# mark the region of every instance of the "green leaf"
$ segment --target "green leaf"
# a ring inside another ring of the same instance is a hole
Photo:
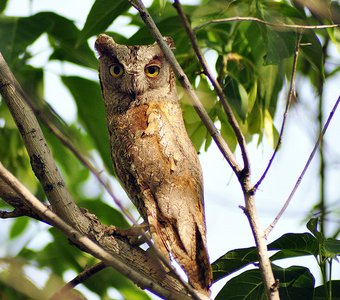
[[[263,286],[261,274],[258,269],[255,269],[244,272],[228,281],[221,290],[216,297],[215,300],[241,300],[248,299],[259,300],[266,299]]]
[[[10,230],[10,234],[9,235],[10,239],[13,239],[17,237],[23,233],[28,226],[29,224],[29,218],[27,217],[19,217],[21,218],[16,218],[13,223]]]
[[[257,250],[254,246],[249,248],[237,249],[229,251],[224,255],[216,260],[212,265],[213,274],[214,282],[224,277],[229,275],[238,270],[258,260]]]
[[[285,269],[274,265],[273,266],[274,277],[278,279],[280,298],[282,300],[288,300],[311,299],[313,294],[313,289],[315,281],[308,268],[297,266],[293,266]],[[261,274],[258,268],[252,270],[246,271],[228,281],[219,293],[215,299],[218,300],[226,300],[230,299],[234,300],[255,299],[253,300],[265,299],[263,284]]]
[[[279,31],[271,29],[272,28],[267,27],[267,54],[265,58],[265,65],[278,64],[282,63],[283,59],[287,58],[293,55],[296,42],[296,33],[292,32]]]
[[[273,265],[274,277],[278,280],[279,286],[279,294],[281,300],[293,300],[308,299],[312,299],[315,280],[313,276],[310,272],[308,268],[303,267],[299,266],[292,266],[288,268],[282,268],[278,266]]]
[[[93,5],[88,15],[83,29],[82,30],[78,40],[77,45],[81,44],[85,41],[90,37],[94,35],[98,34],[104,31],[113,21],[130,7],[129,1],[124,0],[96,0]]]
[[[287,233],[268,245],[268,250],[280,250],[271,257],[272,261],[280,259],[290,258],[295,257],[307,255],[312,255],[316,256],[318,253],[318,242],[315,237],[308,233]]]
[[[51,20],[39,14],[33,16],[20,18],[21,17],[12,17],[0,16],[0,50],[8,63],[12,65],[16,59],[17,60],[19,54],[24,53],[27,47],[33,43],[41,34],[51,28],[52,24]]]
[[[6,8],[8,1],[9,0],[0,0],[0,12],[3,12]]]
[[[102,202],[101,199],[93,199],[89,200],[85,201],[81,201],[78,206],[85,207],[92,213],[93,213],[98,216],[102,223],[106,224],[107,225],[114,225],[120,228],[126,229],[129,228],[129,224],[126,220],[121,212],[114,208]]]
[[[73,22],[63,17],[53,13],[46,12],[40,14],[53,22],[53,25],[48,32],[49,36],[51,45],[54,49],[54,51],[50,57],[50,59],[55,59],[69,61],[76,64],[94,69],[98,69],[98,62],[92,49],[91,50],[86,41],[76,44],[80,36],[80,32]]]
[[[339,240],[332,238],[329,238],[325,239],[323,247],[325,257],[331,257],[333,258],[339,255],[340,255],[340,240]]]
[[[108,170],[113,174],[112,161],[111,161],[109,141],[106,123],[106,119],[100,87],[98,83],[84,78],[73,76],[62,76],[62,80],[73,96],[76,102],[78,110],[78,114],[81,121],[85,126],[89,134],[93,140]]]
[[[320,244],[322,244],[324,240],[324,237],[322,233],[318,229],[318,218],[313,218],[309,220],[307,224],[307,227],[314,236],[316,237]]]
[[[332,280],[331,282],[329,281],[324,285],[316,287],[314,290],[314,293],[313,300],[323,300],[328,299],[329,296],[327,292],[326,294],[326,291],[329,291],[329,286],[331,283],[332,295],[332,300],[340,300],[340,280]]]

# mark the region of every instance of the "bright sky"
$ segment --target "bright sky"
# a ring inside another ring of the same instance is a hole
[[[316,130],[315,117],[317,109],[317,97],[307,86],[303,81],[298,78],[297,85],[300,98],[302,103],[291,112],[288,118],[282,146],[270,171],[257,194],[257,207],[264,229],[271,222],[287,198],[305,164],[314,145]],[[205,198],[209,253],[212,262],[231,249],[253,246],[254,243],[246,217],[238,206],[244,205],[241,190],[227,163],[219,152],[213,142],[207,153],[203,151],[200,156],[204,174]],[[61,116],[70,121],[75,118],[76,110],[71,96],[59,81],[59,74],[86,76],[97,81],[97,73],[65,63],[47,62],[48,54],[46,43],[46,37],[42,37],[34,47],[34,52],[39,54],[32,60],[32,64],[39,66],[46,66],[46,86],[45,97]],[[318,159],[316,158],[311,165],[288,209],[268,238],[269,243],[285,233],[292,232],[306,232],[304,217],[318,198]],[[61,0],[57,1],[35,0],[36,1],[11,0],[5,14],[12,15],[28,15],[30,11],[35,12],[49,10],[58,13],[76,21],[77,25],[81,28],[91,7],[93,1],[83,0],[80,8],[78,1]],[[340,111],[335,114],[326,136],[326,157],[332,164],[327,171],[328,184],[327,189],[328,200],[339,213],[340,151],[340,142],[338,129],[340,128]],[[272,153],[272,149],[265,143],[257,147],[256,140],[249,145],[254,183],[260,177]],[[325,100],[324,110],[326,118],[339,95],[340,76],[328,81],[325,90]],[[281,267],[295,264],[304,265],[312,269],[314,276],[318,277],[318,272],[314,258],[304,258],[280,263]],[[281,97],[277,116],[275,122],[280,125],[286,92]],[[340,264],[334,261],[333,274],[334,278],[340,279]],[[221,279],[212,289],[214,296],[226,281]],[[123,18],[114,23],[115,30],[126,22]],[[334,63],[339,65],[340,61],[339,53],[335,52]],[[90,295],[89,299],[97,300],[96,296]],[[339,226],[338,220],[334,220],[333,225]],[[93,47],[93,40],[90,40],[90,46]],[[68,274],[68,278],[76,274]]]

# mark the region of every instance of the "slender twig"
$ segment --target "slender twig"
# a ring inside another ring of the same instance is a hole
[[[207,113],[199,99],[196,94],[191,84],[183,70],[176,59],[173,52],[164,40],[159,30],[141,0],[128,0],[131,4],[131,5],[137,9],[146,26],[148,27],[152,35],[159,45],[163,52],[166,58],[169,62],[176,76],[183,87],[197,113],[223,155],[235,173],[239,173],[241,169],[228,145],[222,137]]]
[[[204,56],[198,44],[198,41],[196,36],[192,29],[190,24],[183,10],[179,0],[175,0],[173,5],[177,11],[180,18],[181,19],[188,36],[190,40],[197,57],[203,69],[204,73],[209,79],[215,90],[219,98],[223,108],[228,118],[230,124],[235,134],[241,150],[244,166],[242,174],[244,176],[250,172],[250,166],[249,157],[247,153],[246,141],[232,110],[228,102],[225,94],[222,88],[211,72]],[[240,174],[235,174],[239,177]]]
[[[107,267],[103,262],[100,262],[96,264],[88,268],[87,268],[70,281],[53,295],[48,299],[50,300],[54,300],[63,299],[67,298],[67,294],[75,287],[79,284],[83,283],[84,282],[89,278]]]
[[[340,26],[339,24],[323,25],[298,25],[294,24],[274,23],[270,22],[254,17],[233,17],[229,18],[225,18],[210,20],[200,25],[195,27],[194,30],[195,31],[201,30],[204,27],[213,24],[223,23],[234,22],[251,21],[267,25],[267,26],[279,28],[293,29],[298,31],[305,30],[315,30],[319,29],[336,28]]]
[[[295,184],[293,189],[290,194],[280,211],[273,221],[268,227],[265,231],[266,238],[279,220],[289,205],[306,172],[315,155],[322,140],[332,119],[335,112],[339,104],[340,100],[340,96],[339,96],[332,109],[323,128],[313,149],[302,171]]]
[[[254,186],[254,190],[257,190],[259,186],[262,182],[266,176],[277,154],[282,141],[283,134],[285,127],[286,121],[288,114],[292,101],[296,95],[295,85],[295,81],[297,66],[298,59],[300,46],[301,36],[302,38],[302,33],[300,33],[298,37],[295,45],[295,49],[292,69],[290,83],[290,85],[287,98],[285,110],[283,116],[281,127],[279,134],[278,140],[275,148],[266,168],[262,175],[258,181]]]
[[[0,176],[20,197],[22,199],[42,218],[60,230],[74,243],[95,257],[103,261],[107,265],[111,266],[127,277],[131,279],[142,288],[147,288],[159,295],[168,299],[180,300],[178,299],[191,299],[187,295],[174,290],[170,291],[159,284],[158,281],[150,280],[148,274],[143,274],[139,272],[131,265],[127,264],[120,259],[114,256],[109,253],[96,243],[70,226],[54,213],[50,210],[46,209],[45,205],[38,200],[28,189],[19,182],[17,178],[10,173],[0,162]]]

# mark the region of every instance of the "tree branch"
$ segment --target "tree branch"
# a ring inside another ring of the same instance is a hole
[[[254,190],[257,190],[259,186],[262,182],[266,176],[269,170],[278,151],[281,144],[286,121],[291,103],[296,94],[295,87],[295,81],[297,65],[299,53],[301,39],[302,37],[302,33],[300,33],[298,37],[296,42],[293,63],[289,90],[287,98],[286,105],[284,113],[278,140],[276,146],[272,155],[264,172],[258,181],[254,186]]]
[[[281,28],[288,29],[293,29],[297,31],[306,30],[313,30],[322,29],[333,28],[337,28],[340,26],[339,24],[325,25],[300,25],[292,24],[276,23],[268,22],[258,18],[254,17],[232,17],[230,18],[225,18],[210,20],[194,28],[194,31],[197,31],[209,25],[214,24],[233,22],[239,22],[248,21],[260,23],[271,27]]]
[[[173,6],[175,7],[182,22],[198,59],[204,71],[204,74],[208,77],[216,92],[219,98],[223,108],[228,118],[230,124],[236,136],[239,145],[241,150],[244,166],[241,174],[237,173],[238,178],[242,180],[244,176],[250,172],[250,166],[249,157],[247,153],[246,141],[232,110],[228,102],[225,94],[222,89],[222,88],[212,74],[210,70],[203,54],[198,44],[197,38],[191,27],[189,22],[183,10],[179,0],[175,0]],[[242,173],[242,178],[239,177]]]
[[[58,291],[49,298],[49,300],[56,300],[63,299],[67,298],[71,290],[79,284],[83,283],[84,282],[89,278],[107,267],[103,262],[100,262],[86,269],[80,273]]]
[[[149,29],[151,34],[157,42],[162,50],[166,58],[169,62],[176,76],[183,87],[196,111],[205,126],[217,145],[223,155],[224,156],[235,173],[239,173],[241,170],[241,168],[235,159],[233,154],[229,147],[221,136],[219,132],[215,126],[198,98],[187,77],[183,70],[176,59],[172,51],[163,39],[163,38],[155,23],[148,12],[141,0],[128,0],[132,6],[136,8],[145,24]]]
[[[63,179],[52,157],[50,150],[37,120],[31,109],[25,100],[26,96],[18,82],[17,82],[1,54],[0,55],[0,91],[16,123],[29,155],[33,171],[39,180],[53,208],[58,214],[63,219],[74,227],[82,231],[87,231],[90,225],[88,219],[84,217],[82,213],[75,203],[66,187]]]
[[[103,236],[103,231],[98,221],[91,224],[92,231],[90,235],[91,239],[73,228],[65,222],[58,216],[50,210],[49,210],[36,198],[0,163],[0,178],[8,184],[40,217],[60,230],[75,244],[97,258],[101,260],[107,265],[114,267],[118,271],[135,282],[140,288],[146,288],[158,295],[167,299],[171,299],[178,300],[183,299],[187,300],[192,298],[187,295],[177,280],[164,272],[157,261],[151,259],[144,255],[137,260],[133,260],[128,263],[122,259],[109,253],[106,249],[110,244],[111,249],[117,247],[119,243],[118,239],[113,239],[113,237]],[[119,251],[132,252],[133,248],[126,248]],[[153,268],[150,269],[150,263],[154,263]],[[139,253],[144,253],[141,249]],[[100,242],[101,246],[96,243]]]
[[[319,146],[322,141],[325,134],[329,125],[338,106],[340,101],[340,96],[339,96],[332,109],[323,128],[313,149],[302,171],[295,184],[293,189],[285,203],[278,214],[273,221],[268,227],[265,231],[266,238],[279,220],[289,205],[306,172],[308,168],[316,153]]]

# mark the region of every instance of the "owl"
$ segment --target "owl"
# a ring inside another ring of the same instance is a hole
[[[172,256],[186,272],[190,284],[198,291],[208,294],[212,276],[206,245],[206,230],[204,214],[202,173],[197,154],[186,132],[176,89],[176,80],[173,72],[163,53],[157,44],[132,46],[118,44],[109,36],[102,34],[96,40],[95,47],[99,55],[99,76],[105,105],[107,124],[110,137],[111,154],[117,177],[149,228],[155,246],[168,260]],[[167,43],[173,48],[173,39],[166,38]]]

